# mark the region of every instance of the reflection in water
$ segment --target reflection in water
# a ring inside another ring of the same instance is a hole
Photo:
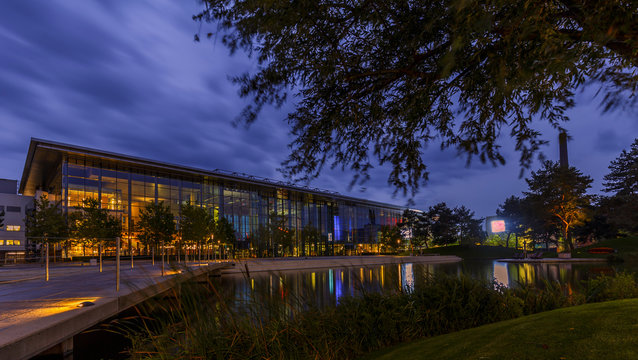
[[[226,275],[216,280],[217,284],[226,294],[238,299],[248,299],[253,292],[272,296],[276,294],[283,299],[298,299],[307,306],[316,306],[321,307],[338,304],[346,296],[357,296],[366,292],[395,292],[418,288],[424,279],[438,273],[454,275],[465,274],[475,278],[490,281],[494,280],[508,287],[517,287],[523,284],[534,284],[542,287],[545,281],[560,282],[569,288],[594,275],[602,273],[613,274],[615,270],[606,264],[596,263],[542,263],[532,264],[508,263],[491,261],[464,261],[460,263],[444,264],[414,264],[410,263],[382,266],[339,268],[315,270],[286,271],[275,273],[253,273],[253,278],[247,279],[240,275]]]
[[[413,264],[411,263],[407,263],[405,264],[401,264],[400,267],[401,281],[401,285],[402,289],[406,290],[410,290],[414,288],[414,279]]]
[[[501,284],[505,286],[509,286],[509,281],[507,265],[503,263],[498,262],[494,262],[494,278],[496,282]]]

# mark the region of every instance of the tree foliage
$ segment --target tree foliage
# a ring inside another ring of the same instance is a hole
[[[604,191],[620,196],[634,195],[638,195],[638,139],[635,139],[631,146],[629,151],[623,149],[620,155],[612,161],[609,167],[610,172],[604,177]]]
[[[279,215],[275,212],[271,212],[268,217],[268,222],[264,228],[265,232],[265,236],[269,239],[275,250],[275,257],[276,255],[278,246],[281,246],[284,252],[290,251],[293,245],[294,245],[295,235],[294,229],[290,229],[288,225],[288,218],[283,215]]]
[[[25,220],[26,232],[27,236],[34,239],[37,242],[52,243],[56,243],[65,239],[68,234],[68,229],[66,220],[62,211],[60,202],[51,202],[46,195],[42,195],[38,198],[34,199],[34,203],[33,210],[28,212]]]
[[[636,91],[638,55],[638,14],[634,3],[617,0],[605,1],[566,0],[548,1],[465,1],[461,0],[392,2],[332,0],[317,2],[204,0],[204,10],[194,16],[194,20],[215,22],[221,33],[207,36],[218,38],[233,52],[243,50],[256,59],[259,65],[256,70],[236,77],[241,95],[253,99],[240,115],[240,121],[251,124],[265,104],[280,106],[293,94],[296,108],[287,116],[294,136],[290,156],[283,166],[289,175],[303,178],[316,176],[326,164],[351,169],[357,174],[353,181],[365,180],[374,162],[391,165],[388,182],[400,190],[414,190],[429,177],[422,155],[425,147],[430,144],[456,148],[461,153],[497,164],[504,162],[498,139],[507,132],[515,141],[522,165],[527,166],[544,141],[536,124],[542,120],[558,128],[567,119],[566,110],[574,104],[574,91],[587,81],[600,83],[607,109],[635,99],[626,95]]]
[[[82,200],[82,205],[76,208],[76,212],[70,214],[70,228],[74,237],[81,239],[90,245],[96,245],[101,242],[113,243],[116,237],[120,237],[122,232],[121,220],[111,214],[110,216],[108,209],[101,208],[97,199],[90,198]]]
[[[591,187],[592,179],[573,167],[561,167],[557,162],[545,161],[542,169],[532,173],[530,178],[526,180],[529,190],[525,193],[534,208],[536,214],[546,211],[551,215],[550,222],[554,223],[556,227],[560,228],[565,247],[569,250],[573,250],[573,244],[571,238],[570,229],[574,226],[584,223],[588,215],[587,210],[590,204],[590,197],[586,191]]]
[[[403,214],[401,223],[399,225],[409,238],[410,244],[413,248],[421,249],[422,245],[427,247],[427,243],[431,237],[431,219],[427,217],[425,213],[421,211],[417,211],[409,209],[406,209]]]
[[[608,224],[625,233],[634,234],[638,233],[638,139],[636,139],[630,147],[629,151],[623,149],[619,156],[611,162],[609,168],[610,172],[604,177],[604,191],[611,193],[610,196],[601,198],[599,202],[599,211],[607,220]]]
[[[453,209],[449,208],[446,203],[442,202],[428,208],[427,217],[432,220],[431,230],[432,236],[432,240],[435,245],[449,245],[458,241],[456,228],[457,222]]]
[[[205,243],[215,231],[215,222],[213,217],[203,208],[189,203],[181,205],[181,213],[179,221],[179,226],[181,234],[182,240],[186,242],[193,242],[197,244]]]
[[[526,232],[529,227],[528,218],[529,213],[527,204],[525,200],[519,197],[511,196],[505,200],[503,204],[500,204],[496,212],[497,215],[504,218],[506,222],[506,229],[507,233],[505,246],[509,248],[509,240],[512,233],[516,238],[516,247],[518,244],[518,238],[525,235]]]
[[[139,220],[137,224],[138,238],[144,245],[151,246],[156,246],[162,243],[166,244],[171,242],[176,232],[175,222],[169,206],[162,201],[157,203],[151,202],[140,210]]]
[[[379,235],[379,244],[383,247],[384,251],[389,251],[393,252],[397,250],[400,246],[402,241],[401,230],[399,226],[382,225],[379,230],[378,237]]]
[[[221,217],[216,223],[214,230],[214,239],[218,241],[222,244],[227,245],[234,246],[237,240],[233,224],[223,217]]]
[[[317,228],[310,224],[303,227],[300,235],[303,242],[303,245],[318,244],[321,242],[321,233]]]
[[[476,243],[480,243],[485,238],[482,226],[484,219],[482,218],[474,219],[475,213],[462,205],[462,206],[454,208],[454,215],[456,222],[456,226],[459,243],[467,245],[472,245]]]

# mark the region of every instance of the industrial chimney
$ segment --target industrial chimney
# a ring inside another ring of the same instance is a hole
[[[567,135],[565,131],[562,131],[559,135],[559,142],[560,162],[560,166],[564,168],[568,168],[569,166],[568,162],[567,141]]]

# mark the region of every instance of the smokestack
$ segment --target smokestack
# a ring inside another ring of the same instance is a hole
[[[569,166],[568,162],[567,141],[567,136],[566,132],[562,131],[559,135],[559,140],[560,162],[560,166],[564,168],[568,168]]]

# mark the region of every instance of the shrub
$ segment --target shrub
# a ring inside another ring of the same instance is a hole
[[[591,279],[585,282],[584,287],[585,288],[584,292],[588,302],[596,302],[632,298],[638,297],[638,285],[635,276],[629,273],[621,272],[611,276],[602,276]]]

